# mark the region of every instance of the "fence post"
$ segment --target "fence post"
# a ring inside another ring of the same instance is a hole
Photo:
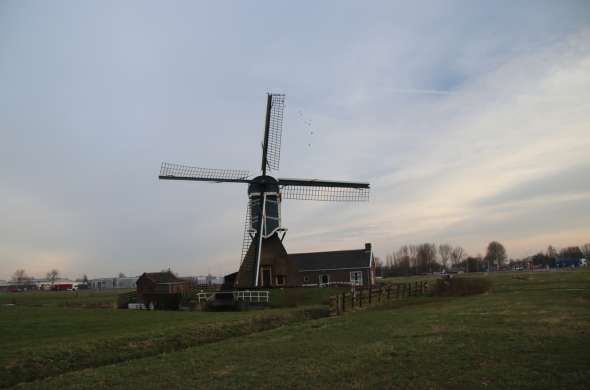
[[[368,293],[368,304],[370,307],[372,300],[372,288],[373,287],[369,286]]]
[[[412,286],[411,282],[409,283],[408,284],[408,297],[411,297],[412,295]]]
[[[363,288],[359,289],[359,307],[361,307],[362,309],[363,293],[363,289],[361,289]]]
[[[329,303],[331,315],[337,315],[336,302],[335,302],[336,300],[334,296],[331,296],[329,299]]]
[[[382,292],[382,288],[379,288],[378,295],[378,303],[382,302],[381,301]]]
[[[387,290],[387,299],[389,302],[390,298],[391,285],[388,285]]]
[[[401,284],[396,284],[396,299],[399,299],[400,285]]]
[[[345,312],[345,302],[346,294],[344,291],[342,294],[342,312]]]

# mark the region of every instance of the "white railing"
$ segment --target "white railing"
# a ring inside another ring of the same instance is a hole
[[[330,287],[353,286],[360,287],[363,285],[362,281],[352,281],[350,282],[336,282],[318,283],[314,283],[302,284],[301,287]]]
[[[198,292],[197,295],[198,303],[205,302],[209,300],[209,299],[213,294],[214,293]]]
[[[270,291],[248,290],[242,291],[233,291],[235,301],[255,302],[259,303],[263,302],[266,303],[270,302]]]
[[[264,291],[254,290],[237,290],[232,292],[234,301],[239,301],[261,303],[266,303],[270,302],[270,293],[268,290]],[[215,293],[199,292],[196,296],[198,303],[205,302],[210,300],[214,297]]]

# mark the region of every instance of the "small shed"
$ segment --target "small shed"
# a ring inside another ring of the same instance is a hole
[[[190,293],[190,282],[179,278],[170,271],[163,272],[143,273],[136,282],[137,286],[137,295],[138,301],[148,306],[152,305],[156,308],[163,309],[178,309],[183,295]]]

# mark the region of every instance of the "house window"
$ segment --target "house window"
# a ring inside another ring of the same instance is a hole
[[[280,286],[285,284],[285,275],[277,275],[276,278],[276,283],[279,287]]]
[[[329,283],[329,275],[327,274],[323,274],[319,275],[319,284],[324,284],[324,285]]]
[[[350,281],[353,285],[357,285],[362,286],[363,284],[363,282],[362,271],[353,271],[351,272],[350,273]]]

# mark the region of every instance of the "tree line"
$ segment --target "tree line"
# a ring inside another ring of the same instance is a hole
[[[16,284],[21,286],[28,285],[32,284],[35,279],[34,277],[29,275],[24,269],[17,269],[13,274],[10,281]],[[45,280],[49,282],[53,285],[62,278],[60,271],[56,269],[52,269],[45,274]],[[76,279],[76,282],[80,282],[88,284],[88,278],[85,273],[82,278]]]
[[[473,272],[492,271],[502,269],[508,266],[512,267],[528,265],[531,261],[536,266],[542,266],[555,267],[557,259],[590,259],[590,243],[579,246],[566,247],[559,250],[550,245],[546,252],[541,252],[523,259],[508,259],[504,245],[497,241],[492,241],[487,245],[485,257],[481,255],[469,256],[463,247],[451,245],[447,243],[438,245],[434,243],[425,243],[414,245],[404,245],[386,255],[385,262],[377,259],[378,272],[384,277],[415,275],[454,270],[461,270],[467,272]]]

